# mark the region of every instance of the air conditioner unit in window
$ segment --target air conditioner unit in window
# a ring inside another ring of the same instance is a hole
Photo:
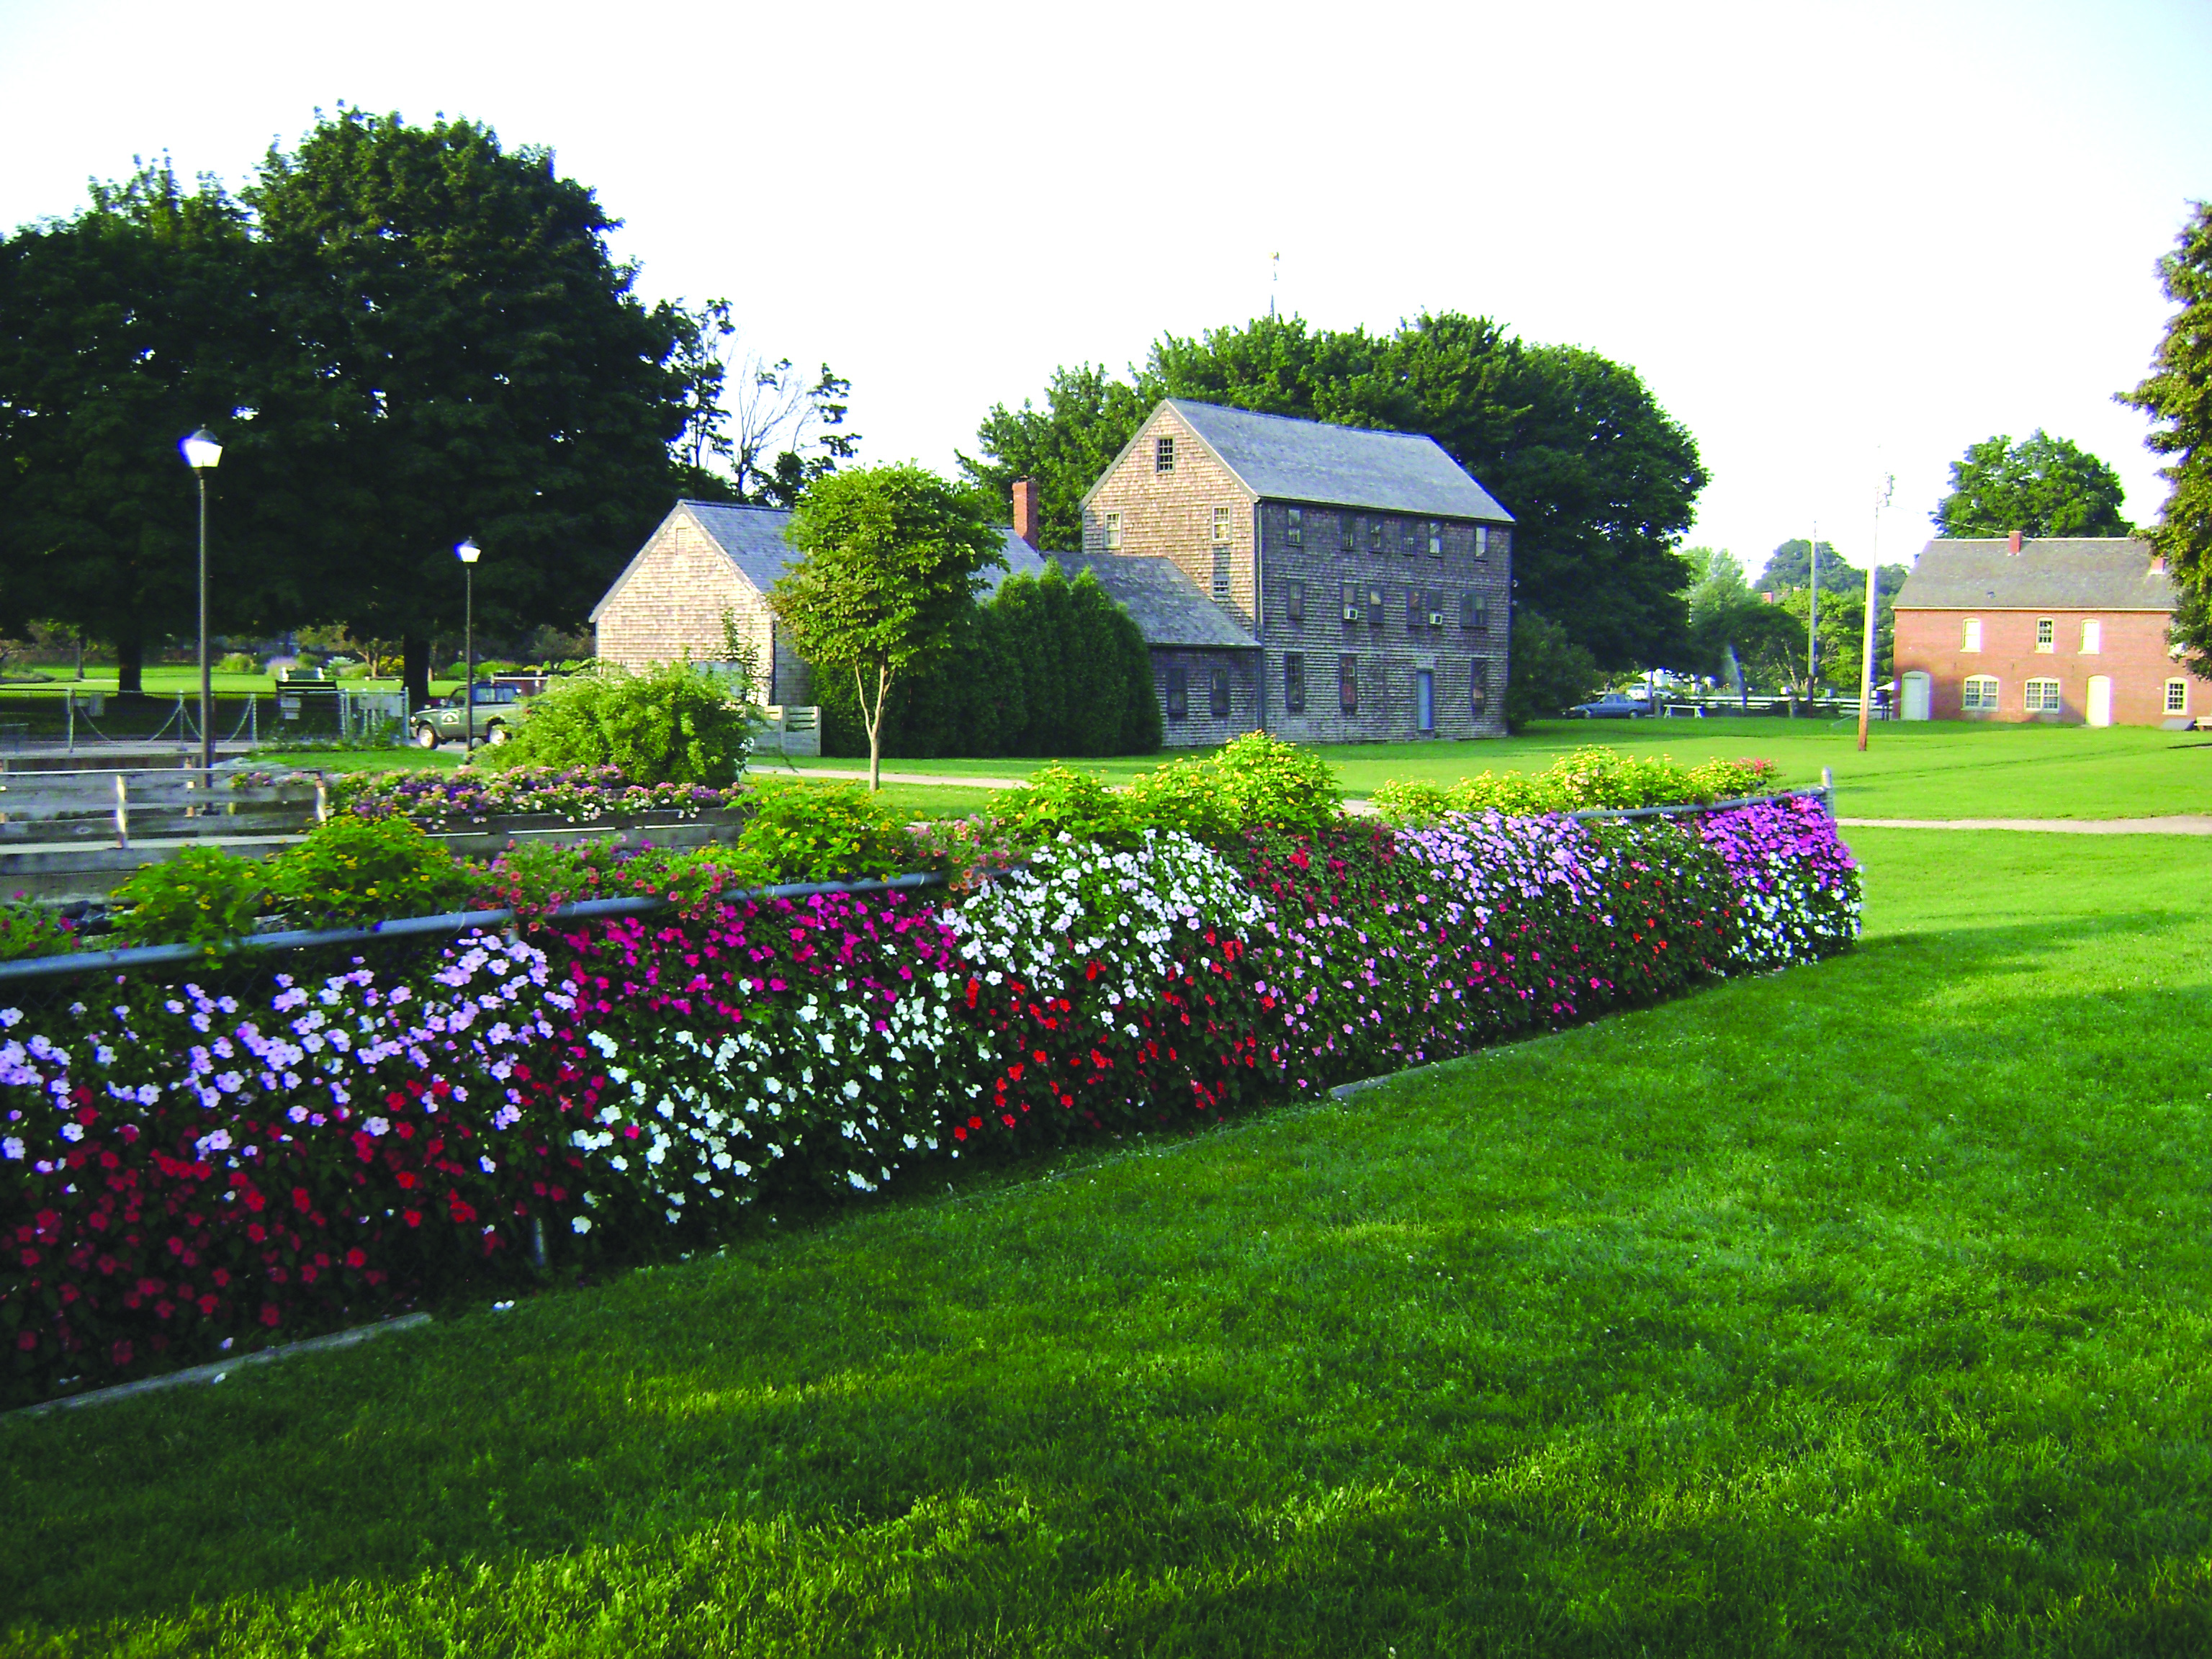
[[[1343,607],[1343,620],[1349,624],[1358,623],[1361,618],[1361,608],[1357,605],[1347,605]]]
[[[1431,611],[1427,613],[1427,626],[1441,629],[1444,624],[1444,613],[1440,611]]]

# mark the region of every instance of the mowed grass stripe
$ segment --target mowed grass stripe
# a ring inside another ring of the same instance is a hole
[[[2196,842],[1864,832],[1870,938],[1855,955],[1437,1067],[1334,1107],[1285,1110],[1194,1141],[1079,1157],[879,1210],[347,1355],[0,1432],[0,1597],[15,1651],[698,1653],[2197,1652],[2212,1647],[2205,1194],[2210,873]]]

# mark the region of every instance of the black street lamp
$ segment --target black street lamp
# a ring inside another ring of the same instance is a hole
[[[481,550],[470,537],[456,545],[455,552],[466,571],[465,621],[465,681],[463,690],[465,714],[465,757],[473,753],[474,656],[473,648],[473,566],[481,556]]]
[[[219,465],[222,447],[217,440],[203,427],[179,441],[179,448],[187,465],[193,470],[198,489],[198,638],[203,788],[210,787],[214,753],[214,738],[209,633],[208,531],[206,476]]]

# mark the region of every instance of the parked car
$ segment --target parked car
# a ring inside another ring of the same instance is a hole
[[[1565,717],[1581,719],[1623,718],[1631,719],[1647,717],[1653,712],[1651,704],[1647,701],[1616,693],[1607,693],[1596,700],[1576,705],[1562,712]]]
[[[473,730],[477,740],[493,744],[504,744],[511,735],[510,726],[526,712],[521,693],[514,686],[479,684],[474,686]],[[470,726],[470,713],[458,693],[415,710],[410,723],[415,743],[426,749],[436,748],[441,742],[464,738]]]

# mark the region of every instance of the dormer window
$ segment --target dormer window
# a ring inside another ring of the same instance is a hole
[[[2035,650],[2039,653],[2052,653],[2055,649],[2055,620],[2049,617],[2037,619],[2035,626]]]
[[[1171,474],[1175,470],[1175,439],[1170,435],[1157,437],[1155,444],[1155,470],[1157,474]]]

